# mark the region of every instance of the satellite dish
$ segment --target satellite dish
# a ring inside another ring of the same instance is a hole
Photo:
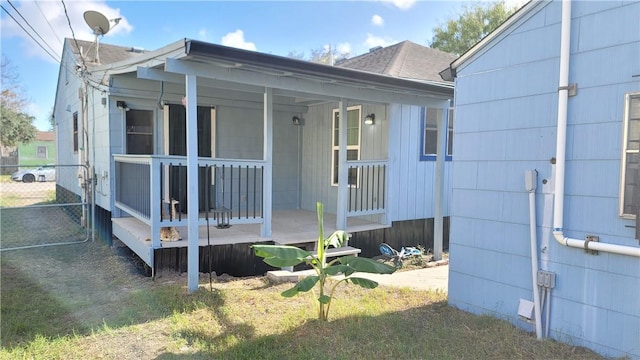
[[[88,26],[92,29],[95,36],[104,35],[110,30],[110,23],[108,19],[102,14],[96,11],[89,10],[84,13],[84,19]]]

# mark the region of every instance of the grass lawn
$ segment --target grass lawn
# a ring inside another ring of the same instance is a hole
[[[537,359],[601,359],[598,355],[586,349],[562,344],[550,340],[536,341],[534,335],[519,330],[508,323],[488,316],[475,316],[447,306],[445,293],[379,287],[371,291],[344,285],[337,291],[328,323],[317,322],[314,303],[309,294],[288,299],[279,295],[291,284],[271,285],[262,277],[244,278],[214,277],[213,290],[209,289],[208,274],[201,276],[201,290],[191,294],[186,293],[186,275],[164,273],[155,281],[139,274],[129,253],[95,243],[1,252],[1,359],[183,359],[484,359],[530,358]]]

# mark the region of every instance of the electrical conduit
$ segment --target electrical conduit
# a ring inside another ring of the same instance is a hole
[[[542,339],[541,303],[540,298],[539,288],[537,284],[538,262],[537,249],[537,231],[536,208],[536,204],[535,193],[537,181],[537,170],[527,170],[525,174],[525,183],[526,189],[529,195],[530,231],[531,257],[532,283],[534,303],[535,326],[536,332],[536,336],[538,340]]]
[[[634,247],[603,243],[570,238],[565,236],[563,232],[563,218],[565,175],[567,114],[570,49],[571,23],[571,0],[562,0],[561,44],[558,98],[557,141],[556,156],[556,170],[554,206],[553,231],[554,238],[561,244],[570,247],[640,257],[640,247]]]

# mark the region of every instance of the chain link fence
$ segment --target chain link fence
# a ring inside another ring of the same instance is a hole
[[[90,194],[89,188],[87,167],[79,165],[49,165],[24,167],[12,166],[0,166],[0,186],[0,251],[84,242],[88,240],[90,235],[90,210],[88,198],[85,194]]]

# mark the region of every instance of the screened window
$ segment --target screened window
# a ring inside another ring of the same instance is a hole
[[[147,110],[134,110],[132,109],[126,112],[126,154],[153,154],[153,111]]]
[[[435,160],[437,153],[437,143],[438,135],[437,124],[442,118],[443,114],[443,110],[438,108],[428,108],[423,109],[422,122],[421,147],[420,160]],[[453,110],[451,107],[448,111],[446,147],[446,153],[445,160],[451,160],[453,151]]]
[[[621,168],[622,170],[621,183],[621,215],[624,217],[632,217],[637,216],[640,205],[640,169],[639,165],[640,161],[640,93],[635,93],[625,95],[624,129],[623,142],[623,152]]]
[[[361,121],[361,106],[357,106],[347,108],[347,160],[360,160],[360,137],[361,131],[360,127]],[[338,185],[339,163],[339,110],[334,108],[333,113],[332,166],[332,185],[336,186]],[[357,169],[353,169],[349,169],[348,182],[350,186],[357,186]]]

